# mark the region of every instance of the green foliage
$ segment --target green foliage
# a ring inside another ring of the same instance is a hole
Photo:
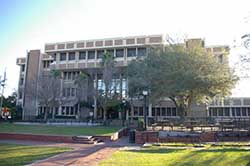
[[[81,101],[80,103],[80,107],[83,108],[87,108],[92,109],[93,107],[91,103],[86,101]]]
[[[230,94],[231,90],[237,82],[238,78],[234,73],[227,63],[219,63],[215,57],[206,53],[204,49],[198,47],[186,48],[180,45],[171,45],[164,48],[151,48],[148,56],[143,59],[138,59],[130,63],[128,67],[128,75],[130,96],[138,96],[144,88],[150,90],[150,100],[154,101],[160,98],[168,97],[174,102],[179,110],[180,116],[184,116],[184,114],[189,108],[192,103],[206,103],[214,97],[217,96],[226,96]]]

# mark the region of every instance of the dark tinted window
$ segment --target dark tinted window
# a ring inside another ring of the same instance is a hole
[[[66,59],[66,53],[60,53],[60,61],[65,61]]]
[[[102,59],[104,54],[104,50],[98,50],[97,53],[97,59]]]
[[[145,56],[146,54],[146,48],[138,48],[138,56]]]
[[[136,56],[136,48],[128,48],[127,51],[127,57],[131,57]]]
[[[80,52],[79,55],[79,60],[83,60],[86,59],[86,52]]]
[[[124,50],[122,49],[117,49],[116,52],[116,57],[124,57]]]
[[[75,52],[70,52],[69,55],[69,60],[75,60]]]
[[[95,51],[88,51],[88,59],[95,59]]]
[[[229,108],[225,108],[224,111],[224,116],[230,116],[230,109]]]

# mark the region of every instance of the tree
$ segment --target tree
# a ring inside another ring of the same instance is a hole
[[[36,93],[38,98],[39,104],[40,106],[44,106],[45,113],[44,116],[44,120],[47,120],[48,113],[51,107],[52,109],[52,118],[54,118],[54,109],[52,108],[59,106],[62,100],[61,99],[61,89],[60,76],[60,72],[57,70],[53,70],[48,74],[43,74],[38,78],[37,93]]]
[[[155,48],[151,48],[148,55],[142,59],[137,59],[128,65],[128,69],[129,91],[131,96],[138,96],[144,88],[150,91],[150,98],[153,102],[159,99],[169,98],[173,101],[181,118],[184,119],[190,109],[191,104],[196,103],[206,103],[214,97],[217,96],[228,96],[238,79],[237,77],[227,63],[219,63],[218,60],[206,52],[204,48],[198,47],[193,47],[187,48],[179,44],[174,45],[169,45],[165,47]]]
[[[105,121],[107,118],[107,111],[110,105],[110,103],[114,103],[112,101],[116,100],[117,98],[117,96],[112,86],[112,79],[113,79],[116,72],[115,65],[114,56],[111,54],[107,52],[103,54],[102,61],[102,65],[103,71],[102,69],[103,81],[104,89],[99,91],[97,96],[98,102],[100,106],[103,110],[103,120]]]
[[[3,97],[3,106],[4,108],[8,108],[11,114],[12,119],[19,118],[21,118],[21,112],[17,112],[17,94],[18,93],[14,92],[9,96],[7,98]]]
[[[88,84],[88,75],[84,73],[80,73],[78,77],[76,78],[75,83],[77,86],[77,92],[76,94],[78,102],[76,103],[78,103],[80,107],[86,107],[90,108],[90,103],[89,105],[85,97],[87,96]],[[80,117],[80,113],[79,108],[77,113],[78,117]]]

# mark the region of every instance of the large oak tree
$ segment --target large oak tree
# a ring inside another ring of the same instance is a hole
[[[151,101],[156,101],[160,99],[168,98],[172,100],[176,106],[179,116],[184,119],[190,109],[191,103],[206,103],[214,97],[219,96],[223,97],[229,95],[231,91],[238,79],[238,78],[226,62],[220,63],[216,57],[207,53],[205,49],[200,47],[195,47],[187,48],[182,45],[176,44],[160,47],[150,48],[147,56],[131,62],[128,66],[128,76],[130,97],[138,96],[142,91],[146,89],[150,91],[150,97]]]

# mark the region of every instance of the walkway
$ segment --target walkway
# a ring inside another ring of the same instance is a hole
[[[101,144],[94,145],[82,144],[60,143],[54,143],[40,142],[28,141],[6,140],[0,140],[0,143],[25,144],[23,145],[49,146],[64,147],[66,147],[74,148],[74,150],[72,151],[63,153],[49,158],[44,160],[38,161],[30,165],[33,166],[81,166],[97,166],[100,161],[109,157],[116,151],[123,147],[131,146],[135,146],[135,144],[129,144],[128,141],[128,137],[124,137],[115,142],[108,142]]]

